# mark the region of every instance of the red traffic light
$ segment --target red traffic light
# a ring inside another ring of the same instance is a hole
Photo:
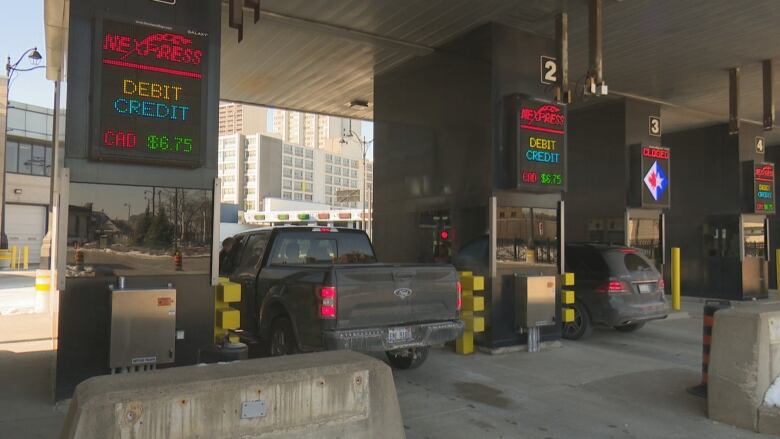
[[[445,230],[442,230],[439,235],[442,241],[443,240],[447,240],[449,237],[449,232]]]

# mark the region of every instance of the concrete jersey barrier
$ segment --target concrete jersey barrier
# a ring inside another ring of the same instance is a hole
[[[776,408],[762,407],[764,397],[770,385],[780,373],[780,304],[764,304],[742,305],[731,309],[718,311],[715,316],[710,357],[708,391],[708,405],[709,417],[714,420],[763,433],[780,434],[780,424],[777,420],[780,409]]]
[[[348,351],[334,351],[236,362],[165,369],[149,372],[95,377],[81,383],[77,388],[61,435],[62,439],[106,439],[273,438],[404,438],[405,434],[391,370],[385,363],[368,356]]]

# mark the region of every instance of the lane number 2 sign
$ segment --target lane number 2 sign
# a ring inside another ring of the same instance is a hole
[[[558,69],[557,64],[557,60],[553,57],[545,56],[541,56],[540,59],[541,83],[551,85],[557,82]]]

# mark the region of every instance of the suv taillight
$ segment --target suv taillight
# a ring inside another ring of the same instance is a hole
[[[665,289],[665,283],[663,279],[659,279],[658,284],[658,290],[663,292]]]
[[[626,293],[630,292],[630,285],[626,282],[614,280],[610,280],[596,288],[596,292],[601,294],[616,293]]]
[[[320,310],[319,314],[321,319],[336,319],[336,306],[337,292],[335,287],[329,286],[320,287],[319,293],[320,297]]]
[[[457,281],[456,283],[457,295],[456,304],[456,308],[459,312],[460,311],[462,307],[462,285],[460,281]]]

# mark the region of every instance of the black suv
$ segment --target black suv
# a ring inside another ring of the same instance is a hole
[[[665,299],[663,277],[648,259],[638,249],[604,244],[567,244],[565,254],[565,271],[575,273],[575,321],[563,326],[563,338],[578,340],[591,334],[594,324],[610,326],[620,331],[628,332],[640,329],[648,320],[661,319],[667,317],[667,303]]]

